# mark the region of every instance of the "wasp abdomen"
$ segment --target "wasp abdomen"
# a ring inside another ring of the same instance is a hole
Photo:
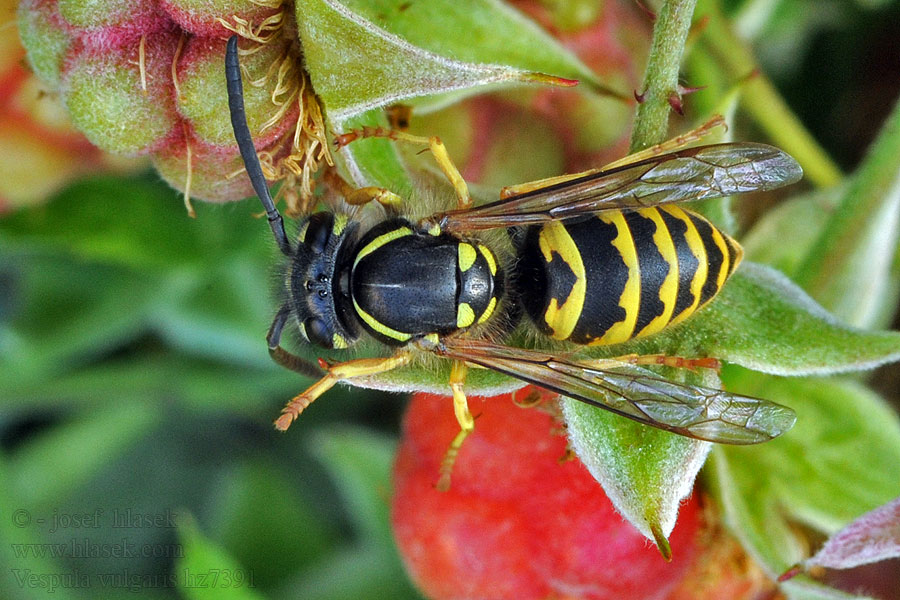
[[[714,297],[740,261],[742,252],[738,244],[702,217],[674,206],[667,206],[630,212],[608,211],[577,220],[556,221],[528,228],[521,250],[517,276],[523,303],[531,318],[542,331],[553,338],[583,344],[612,344],[651,334],[688,317]]]

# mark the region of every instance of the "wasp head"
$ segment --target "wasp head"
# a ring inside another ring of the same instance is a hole
[[[359,329],[353,318],[352,305],[349,290],[350,257],[356,241],[358,224],[350,221],[345,215],[321,212],[310,215],[300,226],[297,246],[291,259],[287,285],[292,310],[302,334],[309,342],[325,348],[346,348],[359,338]]]

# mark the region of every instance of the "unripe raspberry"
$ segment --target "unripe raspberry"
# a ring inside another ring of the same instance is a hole
[[[62,87],[64,100],[73,122],[93,143],[108,152],[133,155],[149,152],[161,146],[172,133],[177,121],[171,82],[171,66],[177,44],[177,36],[172,33],[158,33],[146,36],[141,43],[128,44],[114,49],[101,45],[84,44],[70,55],[64,73]]]
[[[235,147],[226,149],[205,145],[194,137],[188,130],[180,135],[164,148],[153,154],[152,158],[154,166],[162,177],[174,188],[184,190],[188,187],[192,198],[215,202],[223,202],[239,200],[250,196],[254,193],[248,178],[242,173],[243,165],[239,152]]]
[[[0,213],[19,207],[43,201],[70,181],[86,172],[131,168],[126,160],[112,161],[72,127],[67,114],[52,92],[53,82],[44,81],[25,66],[26,53],[15,30],[0,27],[0,174]],[[45,62],[40,54],[54,47],[53,31],[68,40],[61,18],[56,12],[56,2],[42,0],[19,3],[20,34],[38,44],[37,52],[30,55],[29,60],[50,69],[39,69],[58,83],[62,52],[53,51],[43,55],[52,59]],[[17,0],[0,0],[0,15],[10,15],[16,12]]]
[[[409,406],[394,472],[395,485],[392,514],[395,536],[409,573],[428,598],[437,599],[598,599],[685,598],[686,589],[698,592],[697,598],[717,598],[718,589],[734,590],[738,599],[748,590],[755,593],[759,588],[745,581],[746,571],[722,569],[720,579],[709,575],[707,566],[722,538],[713,536],[701,517],[700,502],[695,495],[685,502],[670,540],[675,558],[669,564],[637,530],[618,515],[598,484],[577,460],[561,461],[567,450],[558,422],[543,408],[520,408],[508,397],[468,400],[476,421],[475,431],[464,443],[454,469],[450,491],[440,493],[434,487],[443,455],[458,429],[450,399],[417,393]]]
[[[236,150],[229,112],[222,109],[228,105],[227,92],[224,84],[223,65],[226,41],[218,38],[194,37],[186,44],[178,63],[177,78],[178,86],[177,105],[180,115],[190,121],[197,138],[205,144]],[[273,104],[272,97],[277,85],[296,81],[299,58],[291,54],[288,42],[273,42],[258,47],[256,51],[242,58],[241,64],[249,76],[244,76],[244,101],[248,125],[257,148],[269,146],[295,124],[297,115],[296,94],[285,93],[276,98],[280,105]],[[285,66],[287,75],[294,75],[279,82],[278,70],[272,66]],[[239,47],[257,46],[252,43],[241,43]],[[263,85],[255,85],[258,80]]]
[[[326,145],[320,109],[303,72],[296,30],[289,12],[276,0],[38,0],[24,0],[20,6],[19,27],[34,69],[60,95],[75,127],[102,149],[115,154],[136,155],[151,154],[163,177],[182,191],[189,182],[191,192],[201,199],[224,202],[252,195],[250,184],[233,176],[242,168],[230,121],[224,71],[225,39],[236,30],[241,37],[244,102],[249,126],[256,148],[267,153],[261,157],[268,177],[302,182],[302,194],[311,195],[308,176],[316,170],[318,161],[330,158],[320,152]]]
[[[73,39],[71,29],[65,22],[59,13],[56,0],[22,0],[18,9],[19,34],[26,49],[28,61],[35,74],[54,91],[59,88],[63,60]]]
[[[131,0],[58,0],[58,11],[66,22],[75,28],[83,35],[92,35],[96,44],[96,34],[109,38],[110,43],[120,42],[124,38],[133,38],[167,28],[169,20],[166,15],[159,10],[156,0],[142,0],[138,2]]]
[[[281,3],[273,0],[267,3],[271,6],[265,6],[265,2],[250,0],[160,0],[163,7],[172,19],[176,21],[183,29],[197,35],[226,38],[231,35],[231,31],[222,25],[219,19],[223,19],[230,24],[234,25],[242,21],[260,24],[268,17],[277,13]]]

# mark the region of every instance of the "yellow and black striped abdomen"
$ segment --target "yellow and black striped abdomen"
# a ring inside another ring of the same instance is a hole
[[[655,333],[668,325],[682,321],[714,297],[741,260],[742,250],[738,244],[700,215],[672,206],[628,212],[607,211],[579,220],[555,222],[529,227],[519,253],[517,276],[523,304],[532,319],[542,331],[553,338],[583,344],[612,344]]]

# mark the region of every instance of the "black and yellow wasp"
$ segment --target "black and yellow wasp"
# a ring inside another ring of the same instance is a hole
[[[286,297],[266,336],[273,360],[300,373],[321,378],[285,406],[275,427],[285,430],[306,407],[338,381],[381,373],[408,364],[426,352],[452,361],[449,385],[460,429],[442,464],[441,485],[446,487],[457,450],[474,425],[463,390],[468,367],[484,367],[664,430],[698,439],[731,444],[750,444],[768,441],[792,427],[796,417],[790,409],[768,401],[661,379],[646,371],[621,369],[614,360],[576,360],[571,353],[546,352],[503,345],[517,314],[523,314],[546,337],[579,345],[608,345],[652,334],[684,320],[713,299],[742,259],[741,246],[705,218],[675,205],[679,202],[771,189],[797,181],[802,173],[798,163],[777,148],[751,143],[718,144],[627,158],[615,166],[506,188],[498,201],[473,207],[466,185],[438,139],[417,138],[394,130],[374,130],[338,136],[342,144],[359,135],[379,135],[426,143],[456,191],[459,208],[414,221],[395,215],[365,230],[359,221],[335,212],[317,212],[301,219],[296,239],[289,238],[265,182],[245,119],[236,38],[228,42],[226,69],[232,124],[251,182],[261,200],[280,251],[289,259],[284,280]],[[390,356],[320,364],[325,374],[280,346],[283,329],[290,321],[309,342],[323,348],[347,349],[366,333],[394,349]],[[390,206],[397,197],[384,189],[356,190],[355,203],[375,198]],[[483,230],[509,231],[510,244],[498,244]]]

